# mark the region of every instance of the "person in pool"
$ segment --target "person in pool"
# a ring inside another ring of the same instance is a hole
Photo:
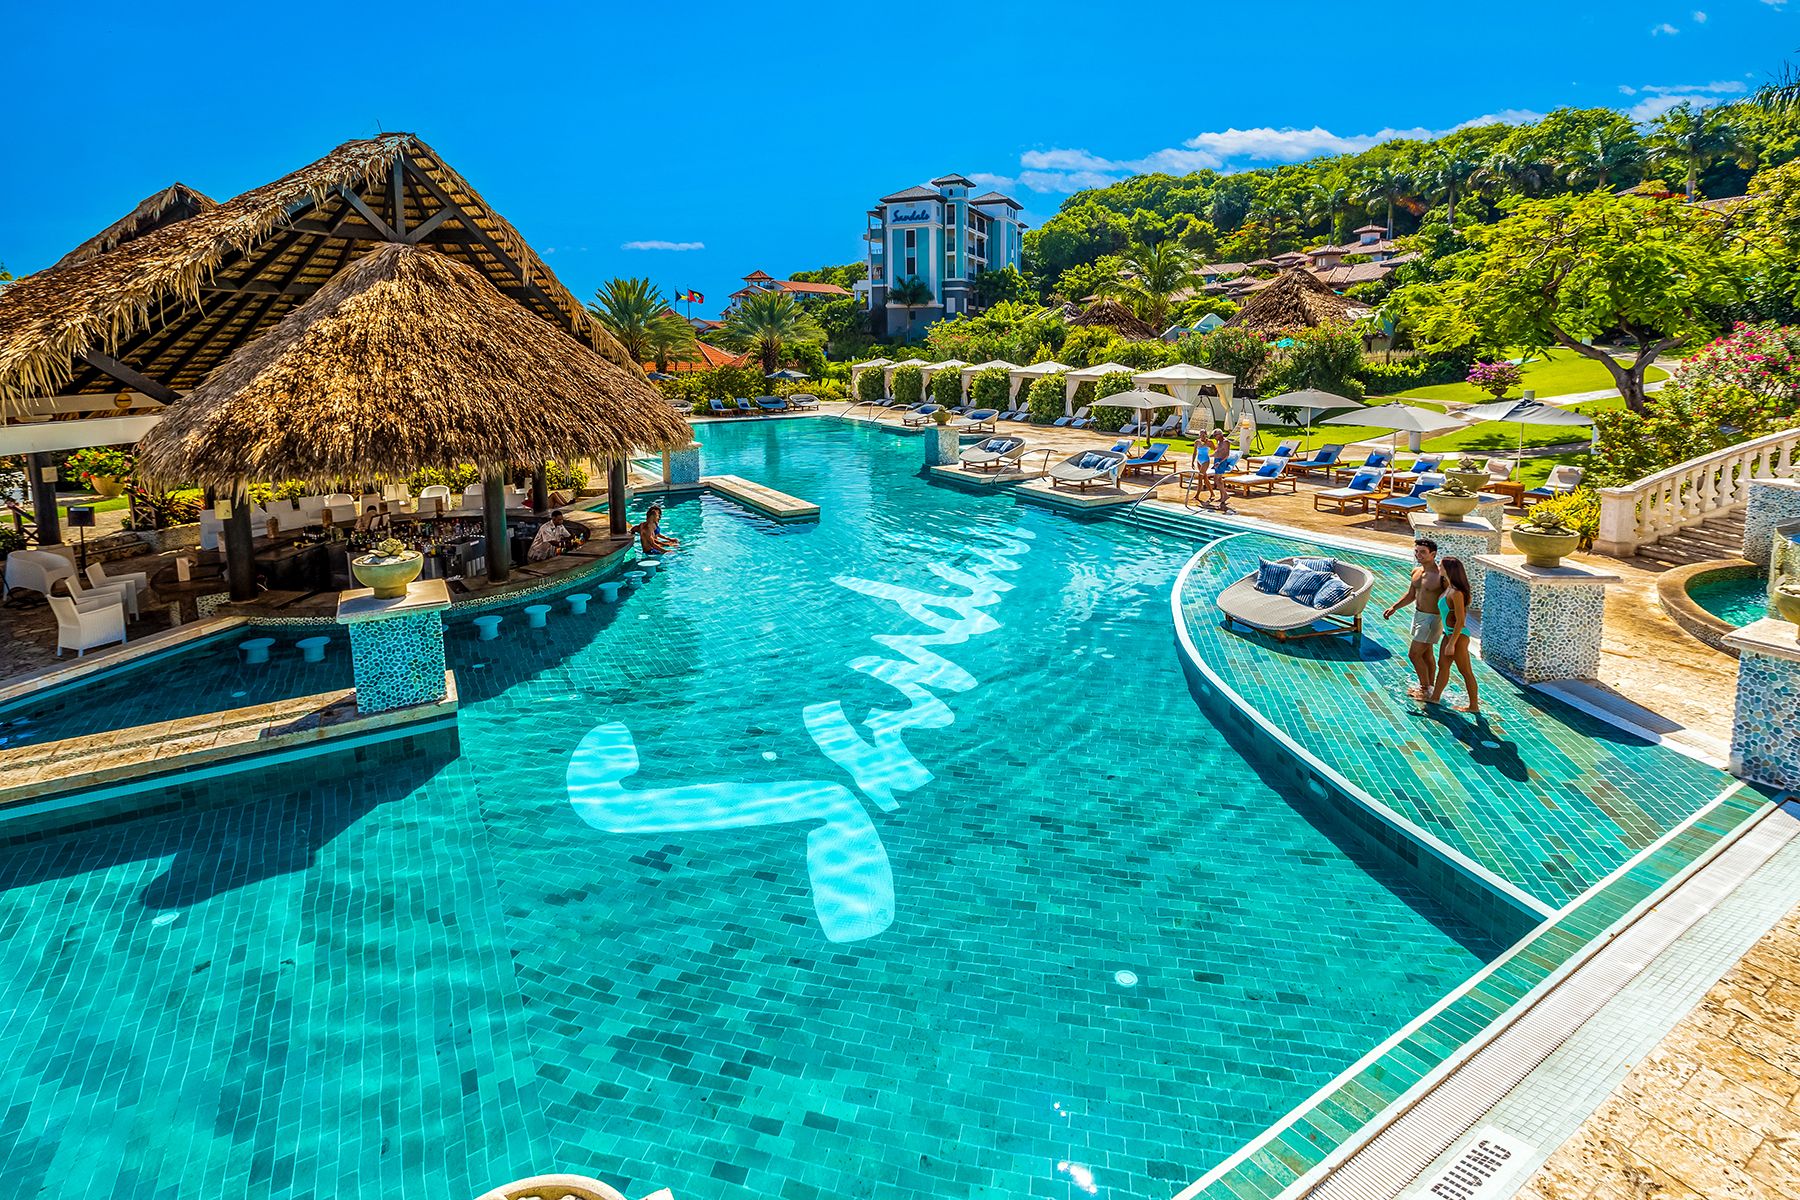
[[[660,534],[659,529],[662,512],[661,503],[652,503],[647,510],[643,521],[638,528],[640,544],[644,553],[650,555],[659,555],[680,546],[680,540],[674,537]]]
[[[1408,694],[1416,699],[1427,699],[1432,693],[1436,678],[1435,647],[1443,627],[1439,604],[1446,586],[1443,572],[1436,558],[1438,547],[1436,541],[1421,537],[1415,543],[1415,566],[1407,592],[1383,613],[1383,620],[1389,619],[1401,608],[1411,602],[1414,606],[1413,624],[1408,656],[1418,679],[1417,684],[1409,687]]]
[[[1460,674],[1467,692],[1467,700],[1459,711],[1480,715],[1478,687],[1470,658],[1471,642],[1467,627],[1468,612],[1472,594],[1465,566],[1457,557],[1446,557],[1440,563],[1446,586],[1441,602],[1445,631],[1439,654],[1434,688],[1427,698],[1430,703],[1441,703],[1453,665]]]

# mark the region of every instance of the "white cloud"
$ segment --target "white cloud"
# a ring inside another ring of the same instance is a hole
[[[1687,95],[1703,94],[1720,95],[1734,95],[1746,92],[1746,86],[1741,80],[1724,80],[1700,84],[1660,85],[1643,85],[1636,89],[1621,87],[1620,91],[1629,96],[1641,90],[1644,94],[1660,96],[1676,94]]]
[[[1626,96],[1632,96],[1636,94],[1636,89],[1628,85],[1619,85],[1618,89],[1620,93]]]
[[[971,174],[967,177],[978,186],[1002,191],[1016,187],[1018,183],[1017,178],[997,174],[977,172]]]
[[[1707,12],[1697,10],[1692,13],[1692,19],[1697,24],[1703,24],[1707,22]]]
[[[1666,35],[1676,35],[1680,32],[1679,28],[1667,22],[1663,22],[1650,28],[1650,32],[1651,36]]]
[[[704,242],[696,241],[638,240],[623,242],[620,249],[634,251],[673,251],[680,252],[704,250]]]
[[[1780,9],[1785,7],[1787,0],[1762,0],[1762,3],[1773,8]]]

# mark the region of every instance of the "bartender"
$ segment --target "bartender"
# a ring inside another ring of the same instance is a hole
[[[555,510],[549,521],[540,526],[530,546],[527,557],[530,562],[545,561],[564,552],[577,542],[574,531],[566,524],[561,510]]]

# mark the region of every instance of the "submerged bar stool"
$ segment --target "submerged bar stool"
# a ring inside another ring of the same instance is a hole
[[[242,654],[245,664],[250,665],[267,664],[270,660],[270,649],[276,640],[270,636],[249,639],[240,643],[238,648]]]
[[[301,652],[302,661],[315,663],[323,661],[325,647],[329,644],[331,638],[324,636],[316,636],[302,639],[296,643]]]
[[[658,557],[644,557],[636,561],[636,566],[643,569],[647,577],[655,574],[662,564],[662,559]]]
[[[544,628],[547,624],[547,615],[551,608],[549,604],[540,603],[525,606],[524,611],[527,615],[529,628]]]
[[[622,574],[622,579],[627,587],[634,590],[642,584],[648,577],[646,572],[640,571],[629,571]]]
[[[496,640],[498,633],[498,629],[504,617],[499,614],[488,614],[475,617],[473,622],[479,630],[478,637],[481,641]]]
[[[618,601],[620,592],[624,585],[623,581],[613,580],[597,584],[596,589],[600,594],[602,602],[610,604]]]
[[[578,592],[566,595],[565,599],[574,615],[584,614],[592,597],[590,593]]]

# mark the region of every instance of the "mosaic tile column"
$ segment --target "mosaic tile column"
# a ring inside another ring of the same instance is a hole
[[[1775,585],[1785,578],[1800,578],[1800,520],[1782,522],[1775,525],[1771,537],[1771,553],[1766,578],[1772,592]]]
[[[1455,556],[1465,564],[1470,584],[1472,613],[1479,614],[1483,611],[1485,600],[1486,569],[1482,561],[1485,557],[1498,554],[1501,549],[1501,534],[1488,520],[1475,516],[1456,519],[1441,517],[1434,512],[1414,513],[1410,518],[1415,538],[1429,538],[1437,543],[1439,559]]]
[[[695,442],[682,449],[668,452],[668,471],[665,481],[672,486],[698,486],[701,475],[701,446]]]
[[[1483,492],[1479,494],[1479,499],[1474,515],[1486,520],[1497,531],[1505,530],[1506,509],[1509,502],[1506,496]]]
[[[446,695],[445,678],[446,668],[442,612],[450,606],[445,580],[416,580],[403,598],[377,599],[369,588],[341,592],[336,619],[348,628],[353,664],[358,712],[373,713],[441,701]]]
[[[1739,667],[1730,752],[1730,769],[1747,781],[1783,789],[1800,789],[1800,642],[1796,642],[1800,627],[1782,620],[1769,617],[1734,631],[1723,639],[1725,645],[1739,652]]]
[[[1564,563],[1554,568],[1528,566],[1521,555],[1481,555],[1479,559],[1486,573],[1485,609],[1482,622],[1481,657],[1494,666],[1529,683],[1548,680],[1594,678],[1598,671],[1603,622],[1605,586],[1619,577]]]
[[[1743,558],[1767,568],[1771,560],[1771,550],[1775,527],[1779,524],[1800,519],[1800,480],[1768,479],[1754,481],[1750,484],[1744,529]]]
[[[934,426],[926,428],[925,445],[925,466],[955,465],[959,462],[960,450],[960,436],[958,431],[948,426]]]

